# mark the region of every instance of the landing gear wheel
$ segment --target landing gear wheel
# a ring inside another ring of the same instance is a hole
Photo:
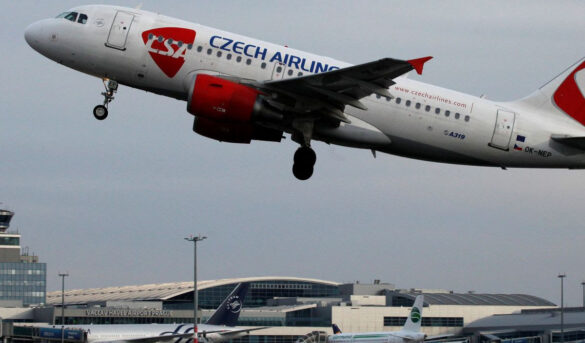
[[[94,116],[97,120],[104,120],[108,115],[108,104],[114,99],[114,95],[118,88],[118,83],[113,80],[103,79],[104,86],[106,91],[101,93],[104,97],[103,105],[98,105],[94,108],[93,112]]]
[[[314,151],[314,150],[309,147],[301,147],[295,152],[294,159],[294,163],[297,164],[309,165],[313,166],[315,164],[316,160],[316,155]]]
[[[295,153],[294,158],[294,162],[292,170],[295,177],[300,180],[306,180],[310,178],[313,173],[313,168],[316,161],[316,155],[314,151],[309,147],[300,147]]]
[[[93,112],[94,117],[98,120],[103,120],[107,118],[108,114],[108,109],[103,105],[98,105],[94,107]]]
[[[310,166],[298,164],[293,164],[292,170],[295,177],[300,180],[303,181],[308,179],[312,176],[313,172],[313,166]]]

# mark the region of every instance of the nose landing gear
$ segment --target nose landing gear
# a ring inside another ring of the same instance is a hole
[[[103,105],[98,105],[94,107],[93,112],[94,117],[98,120],[103,120],[107,118],[108,114],[108,106],[110,102],[114,99],[114,95],[118,88],[118,83],[113,80],[107,80],[105,79],[103,80],[106,91],[101,93],[104,97]]]

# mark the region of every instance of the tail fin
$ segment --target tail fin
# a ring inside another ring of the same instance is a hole
[[[551,112],[569,116],[585,126],[585,58],[583,58],[564,71],[551,81],[529,96],[518,101],[520,103],[547,110]]]
[[[338,326],[337,324],[332,324],[332,329],[334,334],[341,334],[342,332]]]
[[[414,303],[409,316],[402,330],[402,331],[419,332],[420,330],[422,318],[422,312],[424,301],[424,295],[418,295],[415,299]]]
[[[236,287],[221,304],[207,321],[206,324],[215,325],[236,326],[241,310],[243,306],[244,300],[249,288],[249,283],[239,283]]]

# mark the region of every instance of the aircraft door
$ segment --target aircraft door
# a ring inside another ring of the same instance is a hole
[[[276,63],[275,63],[272,74],[272,80],[279,80],[283,78],[285,72],[286,66],[285,64],[278,62]]]
[[[128,34],[131,26],[134,19],[134,15],[122,11],[118,11],[112,23],[106,44],[106,46],[117,49],[122,50],[126,50],[126,43]]]
[[[515,121],[515,113],[502,110],[498,110],[496,120],[494,131],[491,141],[488,146],[508,151]]]

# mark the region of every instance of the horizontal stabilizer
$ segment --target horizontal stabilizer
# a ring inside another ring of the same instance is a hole
[[[582,137],[574,137],[559,135],[553,135],[552,134],[551,139],[559,143],[572,147],[583,150],[585,150],[585,137],[581,136]]]

